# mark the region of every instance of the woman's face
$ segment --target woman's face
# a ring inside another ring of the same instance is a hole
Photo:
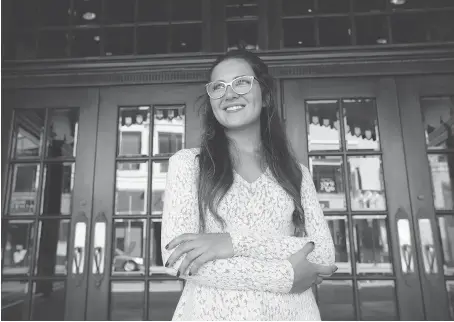
[[[219,123],[228,129],[241,129],[256,124],[260,124],[260,116],[262,108],[262,98],[261,89],[258,81],[254,79],[252,88],[248,93],[241,95],[234,92],[230,85],[228,86],[225,95],[219,99],[210,99],[211,106],[214,114]],[[240,76],[256,76],[251,67],[245,60],[232,58],[223,61],[214,68],[211,75],[211,81],[219,81],[230,82],[234,79]]]

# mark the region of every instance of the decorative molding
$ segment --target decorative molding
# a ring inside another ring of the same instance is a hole
[[[215,58],[215,54],[197,55],[188,56],[164,57],[140,57],[123,59],[119,58],[77,61],[73,60],[50,62],[7,62],[2,69],[2,78],[3,88],[34,88],[129,85],[175,83],[205,82],[208,77],[208,69]],[[264,52],[259,54],[267,63],[273,76],[280,79],[290,78],[364,76],[391,76],[417,74],[431,74],[454,73],[454,44],[446,44],[437,46],[408,48],[409,46],[389,49],[377,48],[370,48],[366,50],[348,48],[340,49],[334,52],[323,50],[309,52],[287,51]]]

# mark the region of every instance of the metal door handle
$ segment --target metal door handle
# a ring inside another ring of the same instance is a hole
[[[85,262],[85,254],[87,226],[88,218],[84,212],[79,212],[75,219],[76,221],[74,233],[74,248],[73,259],[72,272],[73,276],[77,279],[76,284],[78,287],[82,284]]]
[[[426,218],[418,219],[418,223],[420,236],[421,249],[423,253],[423,257],[424,269],[426,274],[438,274],[438,266],[434,243],[432,228],[430,220]]]
[[[402,272],[405,274],[409,274],[414,272],[413,250],[411,233],[409,220],[404,218],[397,220],[398,237],[399,241]]]
[[[96,288],[100,286],[104,277],[105,271],[105,266],[106,244],[107,238],[106,234],[107,232],[107,219],[104,212],[100,212],[97,216],[95,220],[94,230],[93,251],[93,256],[92,273],[94,276]]]

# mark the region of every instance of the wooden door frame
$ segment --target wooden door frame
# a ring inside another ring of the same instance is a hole
[[[402,269],[398,237],[397,219],[405,219],[412,223],[411,210],[405,168],[405,157],[403,153],[403,141],[401,137],[397,96],[394,79],[390,77],[375,78],[331,78],[282,81],[282,88],[287,132],[297,157],[300,162],[307,164],[308,158],[307,140],[306,109],[304,101],[308,99],[339,99],[345,97],[374,97],[376,100],[382,158],[388,209],[388,236],[395,277],[396,308],[400,318],[404,320],[410,319],[419,320],[424,318],[424,312],[417,304],[418,300],[422,305],[422,295],[420,291],[418,268],[415,266],[415,272],[410,274],[403,274]],[[394,126],[389,126],[389,120],[394,120]],[[415,240],[412,235],[412,241],[415,246]],[[353,227],[350,223],[350,232]],[[353,246],[353,240],[349,241]],[[413,249],[413,259],[415,254]]]
[[[439,233],[431,184],[432,180],[426,150],[426,143],[424,125],[420,105],[420,97],[427,96],[439,96],[454,95],[454,73],[450,75],[430,76],[420,77],[416,76],[408,77],[400,77],[396,79],[402,124],[402,131],[404,139],[404,149],[407,161],[407,173],[411,204],[415,220],[413,226],[415,232],[418,258],[422,259],[424,255],[421,249],[421,237],[418,224],[421,219],[429,219],[435,244],[435,252],[437,261],[436,266],[438,273],[433,275],[426,274],[423,261],[419,260],[420,271],[426,316],[427,320],[449,320],[448,298],[443,271],[441,238]]]

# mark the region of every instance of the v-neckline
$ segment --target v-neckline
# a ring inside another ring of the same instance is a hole
[[[234,175],[235,175],[244,183],[249,186],[251,186],[255,184],[261,180],[267,173],[269,169],[268,165],[265,169],[256,179],[251,182],[250,182],[247,180],[234,169],[233,170]]]

